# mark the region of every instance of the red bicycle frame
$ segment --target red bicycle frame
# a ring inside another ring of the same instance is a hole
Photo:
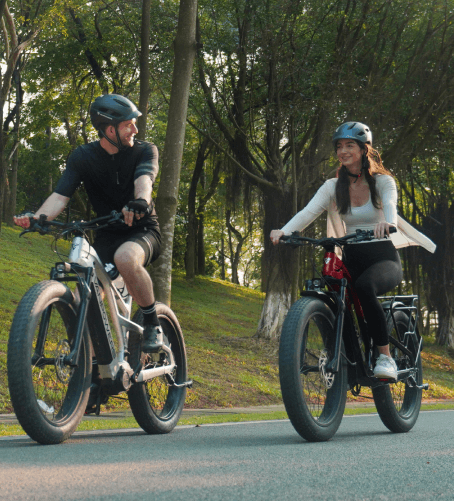
[[[352,285],[352,279],[350,274],[344,263],[334,251],[326,251],[324,257],[324,263],[322,273],[323,277],[331,277],[340,280],[344,277],[350,286],[347,291],[346,299],[348,307],[350,308],[353,301],[353,303],[356,313],[364,321],[364,315],[360,301],[356,292]],[[339,292],[340,286],[336,284],[332,284],[333,289]]]

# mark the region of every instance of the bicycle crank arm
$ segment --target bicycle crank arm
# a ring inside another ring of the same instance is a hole
[[[187,387],[192,389],[193,383],[192,379],[182,383],[176,383],[176,382],[172,374],[167,374],[166,377],[168,381],[168,385],[173,387],[180,388]]]
[[[137,375],[136,382],[139,383],[147,381],[159,376],[171,374],[176,368],[176,364],[173,364],[159,367],[148,369],[143,370]]]
[[[413,376],[409,376],[408,380],[411,384],[412,387],[422,390],[427,390],[429,389],[429,385],[428,383],[424,383],[420,385],[419,386]]]

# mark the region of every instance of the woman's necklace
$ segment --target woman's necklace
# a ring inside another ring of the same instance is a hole
[[[347,170],[347,174],[351,177],[352,177],[356,178],[353,184],[355,184],[360,177],[361,177],[362,173],[362,172],[361,170],[359,174],[353,174],[348,171]]]

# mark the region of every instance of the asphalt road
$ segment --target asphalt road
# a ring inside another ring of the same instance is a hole
[[[413,500],[454,499],[454,411],[421,412],[415,428],[409,433],[397,435],[387,431],[377,415],[345,417],[338,432],[330,442],[314,444],[306,442],[296,434],[289,421],[274,421],[178,427],[168,436],[148,436],[136,430],[113,432],[79,432],[62,445],[40,446],[25,437],[7,437],[0,439],[0,499],[11,500],[165,500],[317,500]]]

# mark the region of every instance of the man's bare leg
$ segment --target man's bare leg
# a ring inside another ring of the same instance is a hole
[[[116,252],[114,258],[115,263],[118,270],[122,276],[129,292],[142,311],[144,318],[144,333],[142,347],[143,351],[148,352],[157,352],[163,344],[163,333],[159,323],[156,311],[156,305],[151,277],[144,266],[145,258],[145,252],[141,246],[135,242],[124,242]]]

